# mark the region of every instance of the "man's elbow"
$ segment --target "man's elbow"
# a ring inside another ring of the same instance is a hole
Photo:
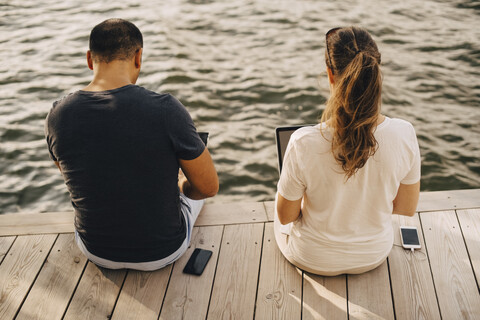
[[[213,197],[218,193],[219,189],[219,184],[218,177],[215,178],[217,179],[212,179],[213,181],[203,186],[202,187],[200,190],[198,190],[202,195],[204,198],[208,198]]]
[[[204,190],[202,190],[202,195],[206,198],[214,197],[218,192],[219,190],[219,185],[218,183],[215,185],[211,186],[208,188]]]

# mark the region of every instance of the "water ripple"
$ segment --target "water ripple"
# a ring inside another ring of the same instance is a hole
[[[224,2],[201,0],[166,0],[161,7],[153,0],[140,2],[131,0],[113,3],[94,1],[13,0],[0,4],[0,57],[3,62],[0,70],[0,212],[50,211],[67,210],[71,207],[61,175],[49,159],[43,136],[44,119],[53,101],[88,84],[92,75],[85,62],[89,31],[94,25],[110,17],[121,17],[134,21],[144,33],[144,63],[138,84],[152,90],[173,93],[186,105],[200,130],[211,132],[209,145],[220,176],[221,191],[213,201],[258,200],[273,200],[278,175],[273,133],[275,126],[317,122],[329,93],[324,71],[324,33],[332,27],[356,24],[368,28],[375,38],[382,53],[384,82],[383,113],[411,121],[416,128],[422,153],[422,190],[480,188],[480,30],[472,27],[478,25],[479,4],[475,1],[385,1],[380,5],[375,1],[274,1],[233,0]]]

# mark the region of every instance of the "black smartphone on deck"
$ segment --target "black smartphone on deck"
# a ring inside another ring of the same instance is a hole
[[[209,136],[209,132],[198,132],[198,134],[203,142],[204,142],[205,146],[207,146],[208,136]]]
[[[418,232],[416,227],[406,226],[401,226],[400,229],[400,233],[402,242],[402,246],[406,249],[420,249],[421,247],[419,239]]]
[[[201,275],[203,272],[212,254],[212,251],[198,248],[195,248],[195,249],[188,261],[183,270],[184,273],[196,275]]]

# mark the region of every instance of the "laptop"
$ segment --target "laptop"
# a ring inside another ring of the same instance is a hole
[[[275,129],[276,135],[276,143],[277,149],[278,163],[279,173],[281,173],[284,156],[288,143],[293,132],[302,127],[309,126],[313,126],[311,125],[297,125],[295,126],[290,126],[278,127]]]

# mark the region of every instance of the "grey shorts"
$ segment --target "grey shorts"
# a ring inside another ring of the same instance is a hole
[[[131,269],[143,271],[151,271],[163,268],[177,260],[185,253],[189,246],[194,225],[197,218],[204,204],[204,200],[192,200],[181,193],[180,195],[181,209],[187,225],[187,232],[185,240],[177,250],[169,256],[159,260],[146,262],[118,262],[105,259],[96,256],[88,252],[77,231],[75,231],[75,237],[77,245],[82,252],[87,258],[98,266],[110,269]]]

